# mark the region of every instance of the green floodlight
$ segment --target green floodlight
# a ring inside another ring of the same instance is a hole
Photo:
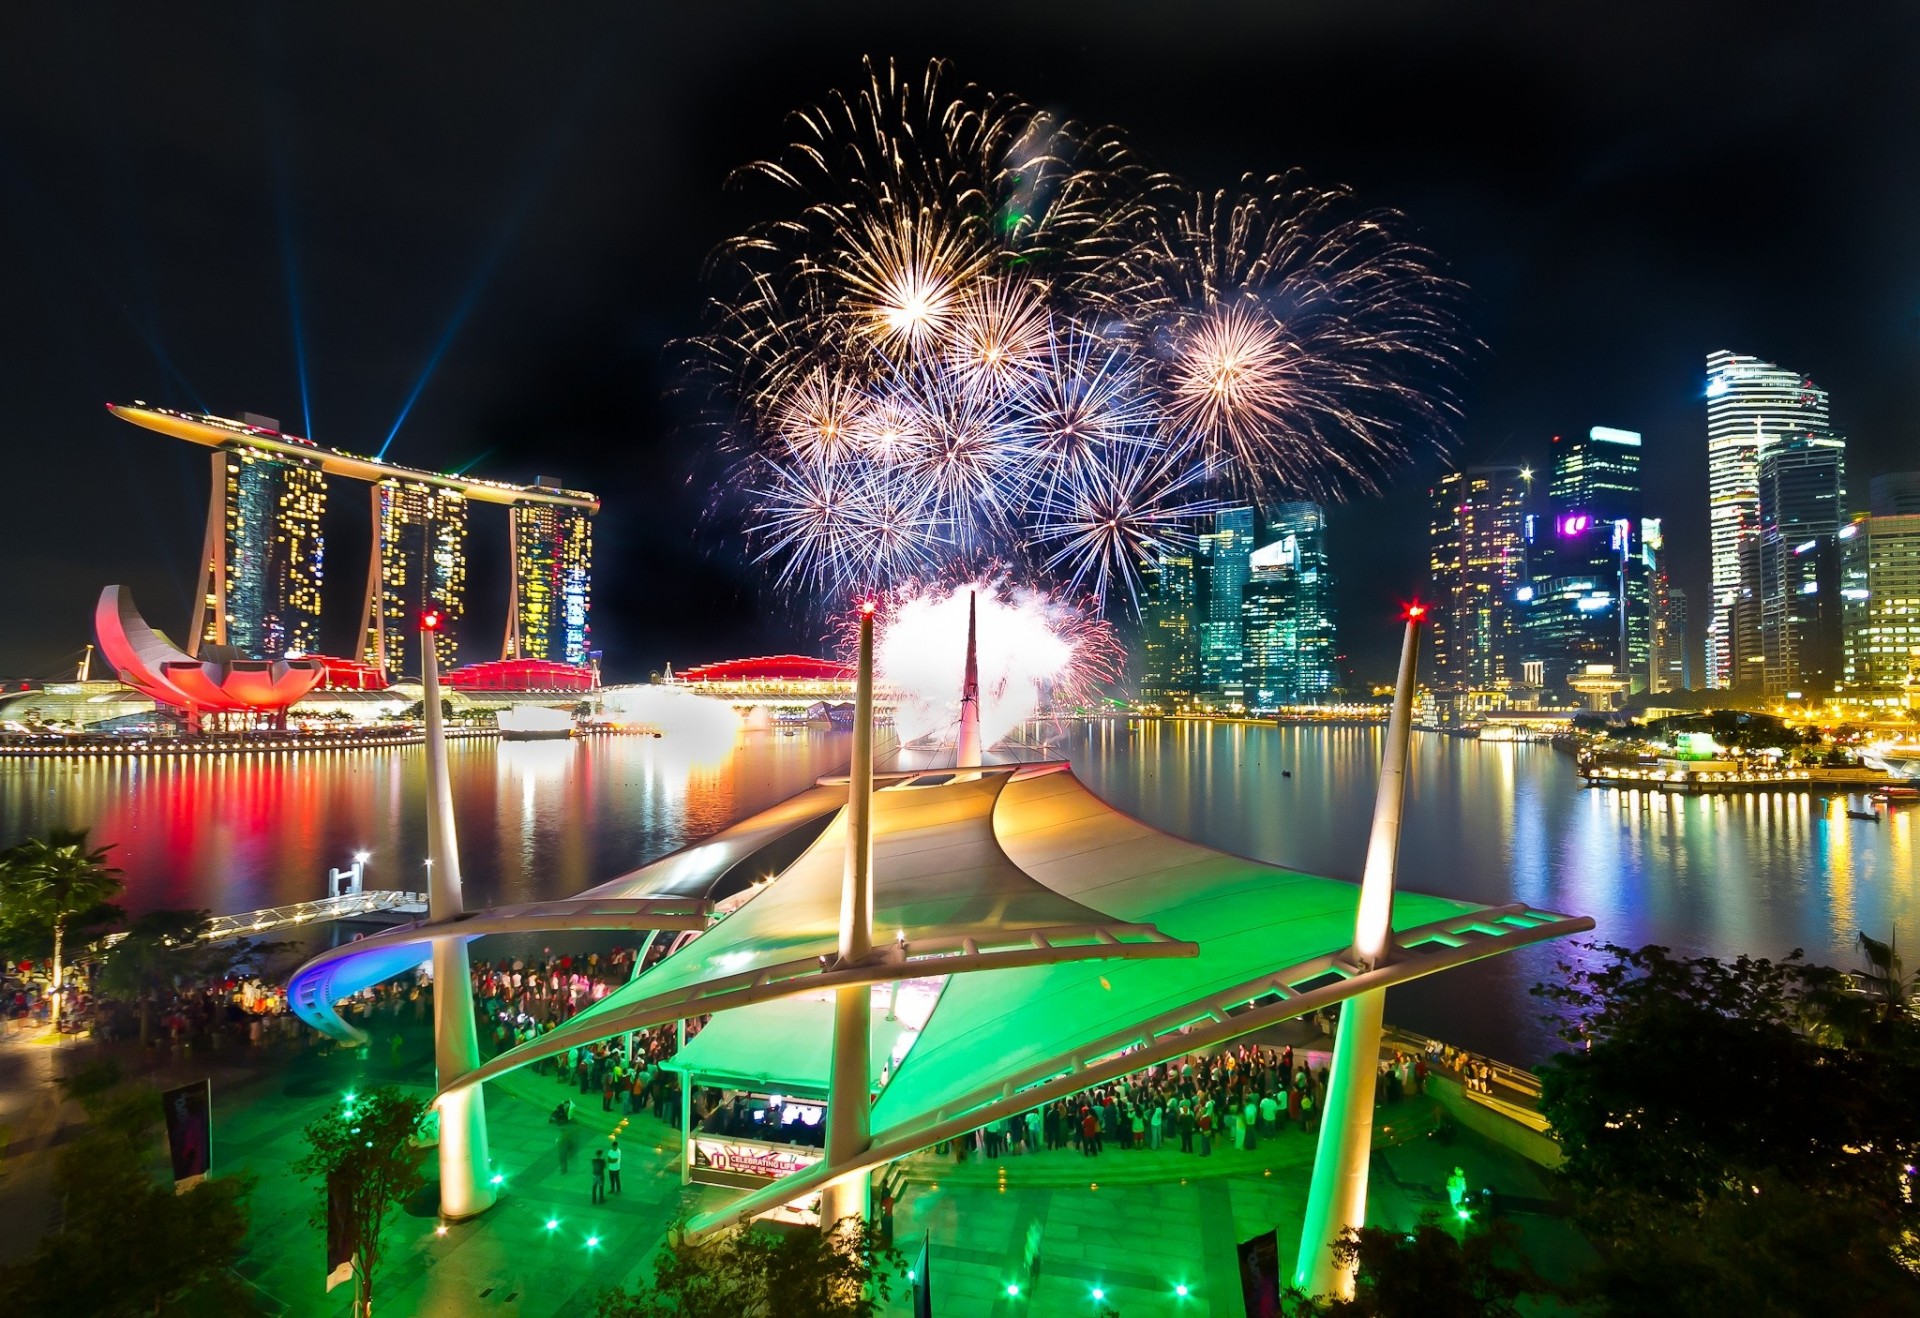
[[[1009,1282],[1006,1287],[1006,1294],[1011,1298],[1016,1298],[1019,1294],[1020,1289],[1017,1283]]]
[[[560,1224],[557,1219],[550,1218],[545,1221],[544,1225],[544,1229],[549,1232],[557,1230]]]
[[[1174,1288],[1175,1295],[1183,1299],[1189,1297],[1189,1287],[1184,1283],[1178,1283]]]
[[[497,1186],[503,1184],[504,1180],[504,1175],[499,1173],[494,1173],[490,1179],[490,1184]]]
[[[586,1238],[585,1244],[587,1248],[592,1249],[598,1248],[600,1244],[600,1237],[597,1235],[591,1235]]]
[[[1104,1289],[1098,1286],[1094,1286],[1091,1291],[1091,1298],[1096,1301],[1102,1301],[1105,1297]]]

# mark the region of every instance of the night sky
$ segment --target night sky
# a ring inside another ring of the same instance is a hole
[[[7,496],[0,522],[0,675],[54,677],[89,638],[91,605],[103,584],[126,582],[157,626],[184,632],[207,492],[206,452],[114,421],[101,405],[135,399],[233,416],[252,410],[348,451],[376,452],[425,377],[387,456],[397,462],[526,481],[541,473],[599,492],[594,627],[610,676],[819,642],[702,512],[708,481],[666,344],[700,326],[702,260],[716,242],[777,206],[770,191],[725,187],[731,170],[781,147],[785,114],[861,77],[859,57],[953,58],[959,75],[1080,119],[1119,124],[1149,163],[1209,187],[1293,167],[1407,213],[1421,237],[1472,290],[1468,327],[1485,344],[1461,390],[1463,459],[1543,462],[1550,435],[1598,423],[1643,430],[1652,515],[1663,515],[1681,584],[1702,601],[1706,574],[1703,355],[1726,346],[1803,370],[1831,391],[1858,504],[1871,473],[1920,466],[1920,11],[1911,6],[1152,4],[101,5],[49,0],[0,11],[0,443]],[[1433,458],[1333,521],[1345,643],[1366,675],[1391,666],[1394,604],[1424,586],[1425,488]],[[363,578],[367,501],[359,485],[332,484],[326,648],[348,652]],[[467,657],[484,659],[504,617],[504,515],[475,509]]]

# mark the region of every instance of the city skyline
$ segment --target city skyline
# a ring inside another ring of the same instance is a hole
[[[1700,355],[1722,344],[1793,366],[1831,389],[1857,472],[1900,470],[1914,412],[1915,186],[1884,168],[1916,115],[1893,74],[1903,40],[1860,16],[1807,15],[1760,26],[1650,9],[1647,23],[1596,24],[1576,14],[1448,25],[1410,9],[1360,18],[1278,13],[1163,29],[1130,12],[1092,30],[1065,7],[1024,11],[1014,44],[900,10],[869,13],[853,39],[794,10],[740,25],[675,13],[671,61],[618,10],[588,8],[512,36],[520,77],[478,78],[503,30],[490,23],[462,36],[470,61],[438,59],[447,35],[422,19],[398,19],[372,69],[298,14],[274,12],[255,23],[169,23],[138,14],[109,29],[24,15],[22,59],[0,94],[16,107],[5,166],[22,202],[0,218],[16,249],[37,254],[5,277],[18,317],[0,356],[19,376],[4,434],[44,455],[53,481],[129,508],[119,535],[66,546],[56,508],[31,508],[0,531],[8,561],[23,563],[22,626],[0,640],[0,673],[51,674],[85,640],[87,599],[123,564],[158,617],[188,612],[198,531],[132,506],[139,495],[204,491],[205,465],[114,435],[96,406],[111,395],[292,417],[322,441],[353,434],[413,465],[448,469],[482,456],[502,473],[566,469],[623,511],[597,528],[596,643],[634,674],[677,655],[817,648],[822,637],[763,590],[764,575],[705,518],[707,488],[665,345],[698,324],[702,258],[743,212],[724,184],[731,170],[778,147],[780,117],[856,73],[860,53],[952,55],[957,73],[1092,122],[1127,123],[1153,160],[1211,187],[1242,171],[1295,168],[1402,211],[1472,293],[1469,329],[1486,347],[1461,385],[1458,464],[1512,461],[1596,417],[1644,434],[1650,488],[1703,492]],[[1381,499],[1328,509],[1350,616],[1388,618],[1424,576],[1426,491],[1446,463],[1436,457],[1398,473]],[[505,634],[505,528],[475,528],[473,544],[473,635]],[[1697,530],[1666,510],[1674,580],[1706,614],[1708,550]],[[1801,184],[1756,215],[1742,183],[1791,157]],[[165,70],[208,59],[242,72],[237,90],[182,85]],[[1377,676],[1392,664],[1388,626],[1353,633],[1355,663]],[[350,614],[361,583],[332,572],[327,616]],[[332,501],[344,537],[366,534],[359,501]],[[474,131],[451,132],[434,107],[458,102]],[[1821,91],[1844,58],[1848,96]],[[1611,96],[1625,67],[1635,69],[1635,97]],[[221,201],[203,191],[207,177],[231,181]],[[1784,62],[1810,77],[1763,77]]]

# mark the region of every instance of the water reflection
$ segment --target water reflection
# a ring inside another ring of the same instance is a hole
[[[1911,941],[1920,904],[1912,808],[1870,822],[1848,818],[1845,803],[1802,794],[1677,798],[1649,792],[1583,789],[1569,757],[1547,746],[1416,736],[1400,866],[1406,888],[1491,903],[1519,900],[1597,918],[1598,938],[1630,945],[1656,941],[1686,952],[1781,954],[1800,946],[1816,959],[1851,966],[1857,929]],[[91,826],[98,841],[118,843],[132,910],[194,905],[232,912],[318,897],[328,868],[368,849],[375,886],[414,886],[424,854],[423,771],[418,747],[279,758],[0,761],[0,843],[53,826]],[[558,743],[455,742],[452,769],[468,892],[480,903],[567,895],[614,876],[845,769],[849,734],[816,729],[734,733],[726,738],[613,736]],[[1095,792],[1165,830],[1284,866],[1350,879],[1359,875],[1378,770],[1381,729],[1104,722],[1076,727],[1061,748]],[[1390,1019],[1523,1060],[1550,1048],[1553,1034],[1526,990],[1573,949],[1553,946],[1517,952],[1390,995]]]
[[[1402,885],[1410,889],[1487,902],[1520,901],[1597,918],[1595,938],[1632,946],[1655,941],[1686,953],[1781,955],[1797,947],[1831,964],[1854,965],[1856,931],[1911,933],[1920,908],[1913,842],[1915,810],[1897,810],[1878,824],[1850,818],[1807,794],[1683,798],[1648,792],[1585,789],[1568,756],[1546,745],[1476,742],[1422,734],[1414,742],[1400,861]],[[1277,864],[1350,879],[1361,869],[1382,734],[1377,727],[1212,727],[1170,724],[1086,727],[1065,748],[1081,776],[1099,793],[1164,829]],[[1520,1059],[1538,1057],[1554,1045],[1553,1030],[1527,989],[1575,949],[1555,944],[1503,956],[1390,994],[1389,1019]]]

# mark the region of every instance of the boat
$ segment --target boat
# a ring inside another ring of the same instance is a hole
[[[1878,823],[1879,815],[1872,811],[1864,811],[1852,809],[1846,811],[1848,818]]]
[[[503,740],[529,740],[566,739],[575,731],[573,717],[570,711],[534,705],[516,705],[501,710],[495,718]]]

